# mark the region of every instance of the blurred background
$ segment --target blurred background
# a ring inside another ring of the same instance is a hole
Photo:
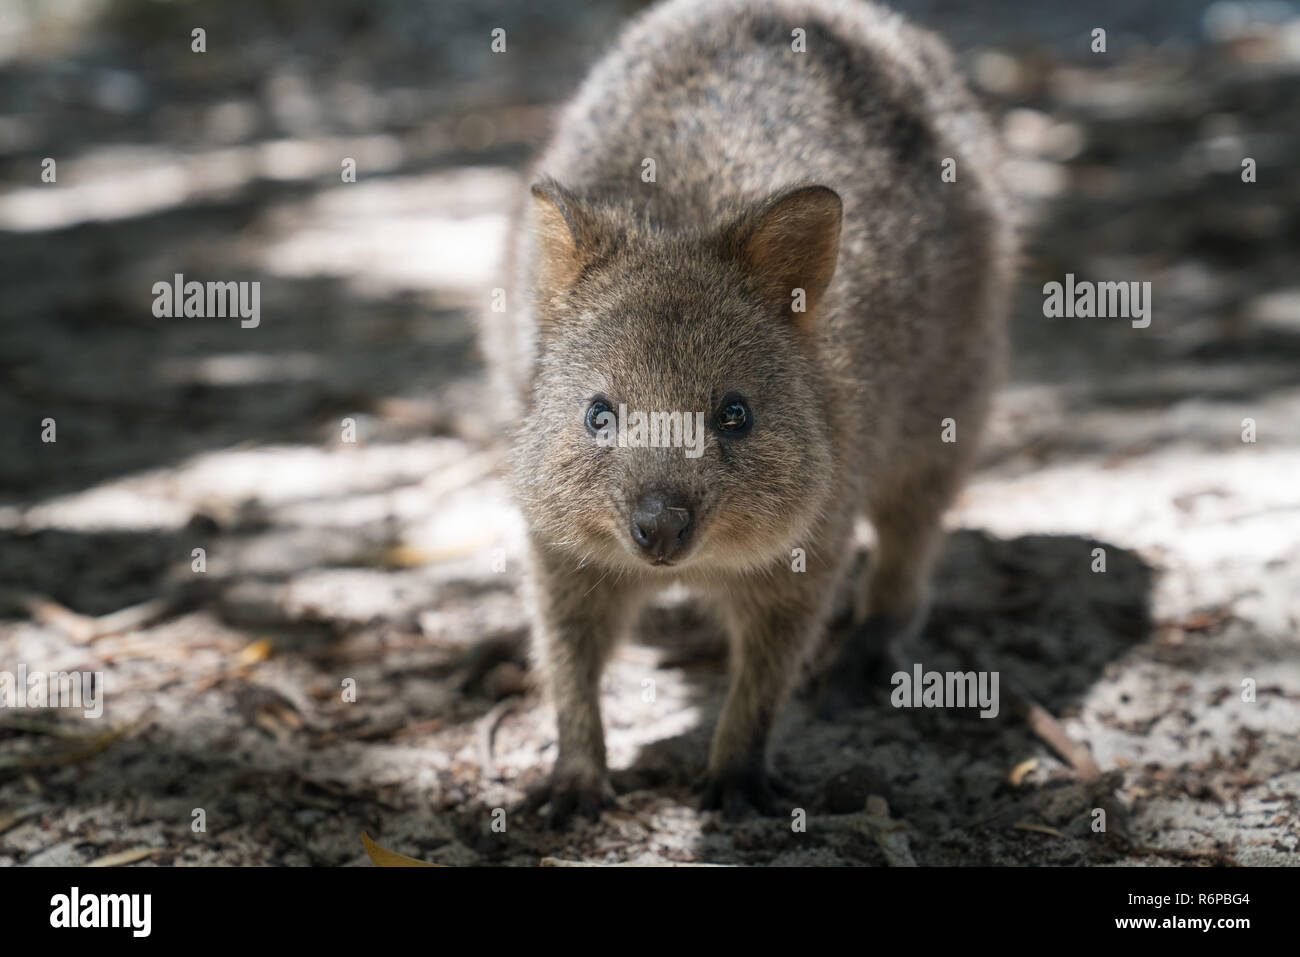
[[[503,491],[494,410],[472,329],[502,273],[509,216],[556,107],[642,3],[413,0],[8,0],[0,6],[0,668],[102,673],[106,710],[98,721],[61,711],[0,711],[0,865],[87,863],[360,864],[362,828],[397,851],[445,863],[535,863],[544,856],[637,862],[886,863],[861,814],[867,794],[886,795],[919,864],[1294,863],[1300,830],[1300,126],[1300,8],[1289,2],[899,2],[891,5],[946,37],[1005,135],[1013,184],[1031,215],[1014,331],[1016,359],[976,478],[954,511],[924,661],[944,664],[952,642],[973,641],[1096,759],[1087,773],[1009,713],[996,723],[871,709],[830,727],[793,706],[776,752],[825,826],[795,837],[781,820],[718,829],[694,811],[689,782],[703,764],[726,673],[716,631],[692,605],[665,601],[611,667],[604,698],[610,753],[625,798],[600,824],[555,837],[522,820],[504,836],[487,827],[490,808],[511,805],[554,757],[553,725],[527,670],[518,522]],[[1152,282],[1153,322],[1044,319],[1041,286],[1065,276]],[[261,281],[261,323],[153,317],[153,283],[186,280]],[[1114,798],[1126,819],[1117,841],[1097,840],[1086,811]],[[1108,550],[1105,576],[1090,571],[1094,547]],[[1106,29],[1106,53],[1091,52],[1096,27]],[[491,51],[493,29],[506,30],[506,52]]]

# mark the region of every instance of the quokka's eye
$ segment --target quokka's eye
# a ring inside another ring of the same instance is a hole
[[[597,398],[592,401],[587,410],[585,419],[586,427],[592,434],[596,434],[612,422],[602,417],[613,412],[609,402],[602,398]]]
[[[747,433],[752,428],[753,418],[746,401],[742,396],[732,394],[726,397],[718,409],[715,420],[716,428],[721,432],[734,436],[739,436]]]

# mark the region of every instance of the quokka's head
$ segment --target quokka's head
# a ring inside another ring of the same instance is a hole
[[[709,229],[667,230],[625,209],[573,196],[551,180],[533,187],[533,274],[537,364],[534,387],[514,445],[514,482],[538,542],[607,564],[645,569],[758,568],[800,545],[829,498],[832,458],[826,383],[829,370],[817,346],[817,322],[837,259],[842,205],[835,191],[819,186],[792,188],[730,213]]]

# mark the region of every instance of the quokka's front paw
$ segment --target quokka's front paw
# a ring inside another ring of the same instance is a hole
[[[786,812],[793,796],[791,787],[779,776],[761,767],[752,767],[741,770],[723,773],[708,772],[702,783],[703,792],[699,806],[701,811],[720,810],[725,818],[732,820],[741,818],[752,812],[765,816],[780,816]]]
[[[549,807],[545,820],[546,828],[557,830],[568,826],[576,814],[593,821],[598,820],[602,809],[615,803],[615,793],[605,773],[584,773],[556,768],[546,781],[530,790],[520,809],[526,813],[534,813]]]

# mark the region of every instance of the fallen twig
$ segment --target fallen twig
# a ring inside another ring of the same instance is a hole
[[[866,806],[859,819],[865,831],[883,851],[889,866],[896,867],[914,867],[918,866],[910,850],[906,823],[891,819],[886,799],[878,795],[871,795],[866,802]]]
[[[38,753],[14,755],[0,755],[0,770],[16,768],[31,769],[63,766],[80,762],[96,755],[104,750],[112,743],[124,734],[124,730],[114,730],[89,738],[79,747],[49,754]]]
[[[480,764],[484,776],[493,781],[500,781],[500,773],[496,766],[494,755],[495,735],[502,721],[515,710],[519,701],[519,697],[508,697],[497,703],[480,722],[477,731]]]
[[[550,857],[543,857],[540,862],[540,866],[545,867],[613,867],[617,868],[632,867],[727,867],[734,865],[698,862],[652,861],[616,862],[612,863],[579,861]]]
[[[180,605],[178,599],[171,597],[154,599],[101,616],[88,616],[71,610],[48,596],[33,594],[18,595],[18,602],[36,622],[57,628],[79,643],[91,643],[104,637],[145,627],[168,615]]]
[[[1072,740],[1057,719],[1006,675],[1002,673],[1000,686],[1014,713],[1025,720],[1032,732],[1071,766],[1082,782],[1100,782],[1102,772],[1086,744]],[[1128,845],[1126,809],[1115,798],[1112,791],[1098,796],[1098,805],[1106,812],[1107,834],[1113,834],[1122,842]],[[964,644],[954,642],[951,646],[961,658],[965,667],[981,672],[989,672],[993,670],[979,652]]]

